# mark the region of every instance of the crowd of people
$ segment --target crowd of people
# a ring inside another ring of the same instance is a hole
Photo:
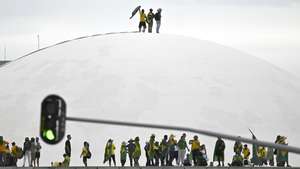
[[[12,142],[11,145],[12,147],[10,148],[9,143],[3,139],[3,136],[0,136],[0,166],[17,166],[17,164],[18,160],[23,158],[23,168],[25,165],[26,161],[28,162],[28,166],[33,167],[31,166],[38,167],[39,167],[40,152],[42,148],[38,137],[29,139],[29,137],[26,137],[24,142],[23,147],[17,146],[15,142]]]
[[[154,134],[151,135],[149,139],[145,144],[143,148],[145,153],[146,161],[146,166],[174,166],[172,165],[181,166],[208,166],[206,165],[214,166],[214,162],[218,162],[217,166],[225,166],[224,161],[225,143],[220,137],[216,142],[214,150],[213,161],[209,163],[205,144],[201,144],[197,135],[194,136],[192,140],[186,141],[186,133],[183,133],[178,141],[175,139],[175,135],[165,135],[161,141],[157,141]],[[288,159],[288,152],[284,150],[274,150],[271,148],[266,149],[265,147],[253,145],[253,157],[250,159],[251,152],[247,144],[242,145],[241,141],[236,141],[234,145],[234,155],[231,163],[228,163],[228,166],[248,166],[252,165],[261,166],[265,165],[274,166],[274,156],[276,155],[277,166],[289,166]],[[137,167],[141,165],[139,161],[142,155],[142,149],[139,137],[135,137],[127,142],[123,141],[120,148],[120,162],[122,167],[126,165],[127,156],[129,159],[129,165],[132,167]],[[103,163],[109,162],[109,166],[116,165],[116,147],[113,140],[109,139],[106,144]],[[277,136],[275,143],[280,144],[287,144],[285,136]],[[88,162],[83,157],[83,161],[86,167]],[[83,154],[89,154],[83,150]],[[86,157],[90,159],[90,155]]]
[[[201,144],[197,134],[190,140],[188,141],[184,132],[177,141],[174,134],[164,136],[160,142],[153,133],[143,147],[141,146],[139,137],[138,136],[128,141],[123,141],[120,147],[120,162],[122,167],[126,165],[127,159],[129,159],[129,166],[134,167],[140,166],[140,161],[142,154],[142,147],[144,151],[146,159],[146,166],[209,166],[207,165],[214,166],[214,162],[217,162],[217,166],[225,166],[224,161],[224,154],[226,147],[225,143],[222,138],[218,138],[215,144],[214,150],[213,159],[210,163],[208,157],[205,144]],[[228,163],[228,166],[248,166],[252,165],[261,166],[267,165],[274,166],[276,161],[277,166],[289,166],[288,159],[288,153],[286,150],[274,149],[273,148],[254,145],[252,147],[252,153],[246,144],[243,145],[240,141],[236,141],[234,145],[234,155],[231,163]],[[11,142],[12,148],[9,147],[9,143],[0,136],[0,166],[17,166],[17,161],[23,158],[23,168],[27,160],[30,167],[35,166],[39,167],[39,163],[41,147],[38,137],[29,139],[29,137],[26,137],[22,148],[17,146],[15,142]],[[105,147],[103,163],[109,162],[109,166],[117,166],[116,157],[116,147],[113,139],[108,139]],[[71,158],[71,135],[67,135],[67,139],[65,143],[65,152],[63,155],[63,161],[59,162],[51,162],[51,166],[56,167],[69,167]],[[83,159],[84,166],[88,166],[87,162],[92,156],[88,142],[84,140],[82,151],[79,157]],[[274,143],[279,144],[287,145],[286,137],[278,135]],[[251,153],[253,157],[250,159]]]
[[[159,33],[161,22],[161,13],[162,11],[160,7],[154,15],[153,10],[154,9],[149,9],[149,10],[148,14],[146,14],[144,9],[140,10],[139,8],[139,16],[140,20],[138,28],[139,28],[139,32],[145,32],[146,29],[148,24],[148,33],[152,33],[152,30],[154,21],[155,19],[156,25],[156,33]]]

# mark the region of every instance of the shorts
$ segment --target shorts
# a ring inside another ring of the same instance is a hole
[[[36,152],[36,156],[35,156],[38,160],[40,157],[40,152]]]
[[[140,22],[139,24],[139,28],[143,27],[146,28],[146,22]]]

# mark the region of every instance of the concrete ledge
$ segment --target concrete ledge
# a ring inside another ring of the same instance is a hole
[[[169,166],[155,167],[157,166],[149,167],[127,167],[129,166],[123,167],[108,167],[100,166],[102,167],[93,166],[89,167],[77,166],[72,166],[68,168],[71,169],[130,169],[128,168],[133,169],[290,169],[300,169],[300,167],[225,167],[209,167],[211,166],[203,167],[199,166],[195,167],[185,167]],[[22,168],[27,169],[53,169],[53,167],[1,167],[1,169],[18,169]],[[65,168],[55,168],[58,169],[67,169]]]
[[[7,63],[11,62],[9,61],[0,61],[0,67],[6,64]]]

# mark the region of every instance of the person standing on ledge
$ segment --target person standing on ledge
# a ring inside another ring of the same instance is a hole
[[[133,165],[133,154],[135,150],[135,146],[134,141],[135,140],[131,139],[127,142],[129,143],[126,145],[128,152],[128,154],[130,162],[130,167],[134,166]]]
[[[123,141],[121,145],[120,152],[120,156],[121,166],[124,167],[126,162],[127,155],[127,151],[128,151],[126,146],[126,142]]]
[[[41,148],[42,148],[40,144],[39,139],[37,136],[35,140],[36,141],[35,145],[36,143],[36,154],[35,158],[36,157],[34,162],[38,168],[39,166],[40,152]]]
[[[148,30],[148,33],[152,33],[153,22],[154,16],[153,9],[150,9],[148,14],[147,15]]]
[[[141,154],[141,149],[139,141],[140,141],[139,137],[136,137],[134,141],[135,145],[135,148],[133,153],[134,163],[134,167],[139,167],[139,161]]]
[[[67,135],[67,139],[65,143],[65,154],[69,157],[69,161],[70,161],[71,155],[71,144],[70,139],[71,141],[71,135]]]
[[[161,24],[161,11],[162,11],[160,7],[155,14],[154,17],[154,18],[156,22],[156,33],[159,33],[160,28]]]
[[[225,143],[219,136],[218,139],[216,142],[214,152],[213,161],[218,161],[218,166],[221,166],[221,161],[222,163],[223,168],[224,166],[224,157]]]
[[[139,11],[140,17],[139,28],[139,32],[145,32],[146,27],[146,23],[147,17],[144,11],[144,9],[140,10]]]

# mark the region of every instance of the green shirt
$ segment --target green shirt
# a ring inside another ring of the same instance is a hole
[[[177,147],[181,150],[185,150],[183,149],[187,148],[187,144],[185,140],[184,139],[180,139],[177,145],[179,146]]]
[[[123,145],[122,144],[120,152],[121,158],[121,160],[126,160],[127,152],[126,147],[127,146]]]

